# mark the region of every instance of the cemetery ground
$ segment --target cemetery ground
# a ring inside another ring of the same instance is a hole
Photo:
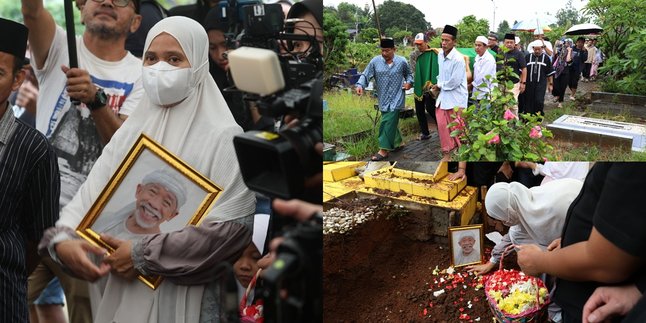
[[[335,146],[337,152],[343,152],[349,155],[351,160],[366,160],[378,150],[377,139],[379,113],[374,108],[376,100],[366,96],[358,97],[350,89],[328,91],[323,96],[327,102],[328,110],[324,112],[324,141]],[[546,126],[564,115],[569,115],[603,119],[615,122],[622,122],[646,125],[646,118],[642,115],[623,112],[596,112],[590,108],[592,103],[591,94],[599,89],[598,82],[580,82],[575,101],[569,99],[570,93],[568,88],[563,105],[560,109],[551,94],[545,94],[545,119],[542,124]],[[553,154],[554,160],[567,161],[599,160],[618,161],[646,161],[646,153],[627,150],[623,147],[608,145],[601,146],[597,142],[573,140],[556,135],[547,142],[554,147]],[[418,141],[419,128],[414,111],[413,95],[407,95],[406,106],[411,117],[400,119],[400,128],[403,137],[404,149],[392,156],[389,160],[437,160],[441,158],[439,151],[439,141],[432,118],[428,118],[432,136],[430,140]]]
[[[466,213],[469,223],[487,223],[484,227],[485,235],[496,227],[484,216],[484,222],[480,202],[476,203],[475,188],[461,186],[461,191],[452,199],[452,206],[436,199],[427,199],[425,204],[410,202],[413,196],[403,191],[376,190],[353,185],[349,181],[345,187],[354,187],[355,191],[328,200],[324,204],[324,259],[323,263],[324,279],[324,322],[491,322],[493,317],[484,292],[484,277],[468,273],[464,267],[450,268],[450,253],[447,234],[448,227],[456,219],[463,220]],[[504,269],[518,269],[514,252],[504,258]],[[489,259],[493,243],[484,238],[483,260]],[[336,194],[334,190],[324,184],[324,193]],[[475,207],[470,211],[464,206],[472,202]],[[399,165],[405,168],[404,164],[412,165],[416,162],[404,162]],[[505,231],[500,225],[497,230]],[[353,181],[356,176],[346,179]]]

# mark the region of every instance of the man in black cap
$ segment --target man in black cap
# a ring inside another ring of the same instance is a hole
[[[399,148],[402,141],[401,133],[398,127],[399,115],[399,110],[404,107],[405,99],[405,91],[411,88],[413,83],[413,79],[411,71],[407,61],[404,57],[395,55],[396,50],[393,38],[382,38],[380,42],[381,52],[381,56],[374,57],[369,63],[363,72],[356,84],[356,91],[358,95],[363,95],[363,89],[367,86],[370,79],[374,78],[376,91],[378,98],[378,105],[382,115],[379,131],[379,146],[380,150],[371,158],[374,161],[381,161],[388,157],[389,152]]]
[[[56,25],[52,15],[43,5],[43,0],[22,0],[22,9],[25,25],[30,29],[29,38],[32,65],[40,87],[36,115],[36,129],[45,135],[53,145],[58,157],[61,179],[60,207],[64,207],[72,198],[84,181],[102,149],[127,117],[136,107],[144,94],[142,79],[142,62],[124,48],[128,34],[137,30],[141,22],[140,9],[140,0],[88,0],[81,7],[81,19],[86,26],[82,36],[76,38],[78,68],[69,68],[67,35],[64,29]],[[50,259],[46,257],[36,273],[38,278],[31,278],[28,298],[30,303],[34,301],[52,277],[58,276],[66,294],[71,322],[92,322],[92,314],[86,282],[67,275]]]
[[[488,36],[488,45],[489,49],[493,50],[496,54],[499,54],[500,53],[500,49],[498,45],[498,35],[495,33],[491,32]]]
[[[468,97],[467,78],[465,57],[457,51],[456,47],[458,30],[454,26],[446,25],[441,36],[441,41],[442,51],[438,55],[438,60],[439,70],[437,78],[437,83],[433,87],[434,92],[439,90],[439,94],[436,100],[436,108],[435,110],[438,130],[443,158],[444,162],[450,160],[450,153],[461,145],[459,137],[451,137],[450,133],[453,129],[447,128],[448,124],[452,123],[460,113],[468,104]],[[459,108],[458,112],[454,112],[454,108]]]
[[[55,151],[45,137],[36,130],[15,119],[8,103],[10,93],[18,89],[25,77],[25,72],[22,68],[25,57],[28,31],[26,27],[18,23],[0,18],[0,96],[0,181],[2,185],[0,192],[0,228],[0,277],[0,322],[28,322],[27,291],[27,277],[34,269],[39,261],[36,249],[45,229],[54,225],[58,217],[59,205],[60,180]]]
[[[514,73],[518,74],[520,78],[512,77],[511,80],[514,84],[512,92],[517,103],[518,101],[518,97],[520,93],[524,92],[525,88],[527,72],[525,56],[515,46],[516,42],[515,41],[516,36],[512,33],[507,33],[505,36],[504,45],[509,50],[505,55],[505,65],[512,67]],[[514,110],[514,114],[518,115],[518,104],[511,108]],[[507,60],[514,57],[515,61],[507,61]]]

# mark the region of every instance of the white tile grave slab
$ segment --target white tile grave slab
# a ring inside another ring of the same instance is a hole
[[[576,116],[568,115],[563,115],[556,120],[551,124],[546,127],[553,131],[567,131],[592,134],[597,135],[611,137],[618,139],[632,139],[632,151],[646,151],[646,125],[629,123],[600,119]]]

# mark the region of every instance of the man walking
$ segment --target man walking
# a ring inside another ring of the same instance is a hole
[[[419,140],[426,140],[431,137],[426,116],[426,112],[435,120],[435,115],[434,108],[435,102],[429,91],[431,77],[430,58],[431,56],[430,49],[426,41],[426,36],[422,33],[418,33],[415,38],[415,42],[416,50],[410,54],[410,62],[411,68],[414,72],[414,88],[415,108],[420,130]],[[416,64],[419,59],[420,64]]]
[[[490,93],[496,81],[496,61],[492,54],[488,52],[487,42],[487,38],[483,36],[478,36],[475,41],[474,46],[477,54],[475,58],[473,77],[473,82],[471,83],[472,99],[479,101],[487,97],[487,94]],[[490,80],[485,79],[490,76]]]
[[[450,161],[450,152],[460,146],[460,141],[458,137],[451,137],[448,125],[459,115],[461,110],[467,106],[468,102],[468,97],[466,65],[463,55],[458,52],[456,48],[458,30],[454,26],[446,25],[441,36],[441,40],[442,52],[438,55],[439,73],[437,79],[437,84],[432,87],[435,91],[439,90],[440,92],[436,101],[436,117],[441,146],[443,161]],[[454,112],[454,108],[460,108],[458,112]]]
[[[363,89],[367,86],[369,81],[374,78],[375,82],[375,86],[378,98],[378,105],[382,115],[379,131],[379,146],[380,150],[370,159],[376,161],[385,160],[388,156],[389,152],[398,148],[402,141],[401,133],[398,127],[399,115],[399,110],[404,107],[405,91],[412,87],[413,81],[410,68],[405,58],[394,54],[396,50],[393,38],[382,38],[380,42],[381,52],[381,56],[374,57],[369,63],[363,72],[356,85],[356,92],[359,96],[363,94]]]
[[[544,103],[546,88],[552,93],[553,85],[553,76],[555,72],[552,67],[551,61],[547,55],[543,51],[543,44],[540,40],[536,40],[529,44],[533,51],[532,53],[526,56],[528,75],[525,91],[519,95],[519,113],[543,114]]]
[[[525,57],[520,51],[515,48],[515,34],[511,33],[507,33],[505,36],[504,45],[509,50],[505,55],[505,66],[509,66],[512,67],[513,72],[520,76],[518,77],[510,77],[514,85],[512,91],[517,103],[518,101],[518,97],[520,93],[524,92],[526,81],[526,73],[527,73]],[[518,110],[518,104],[512,107],[514,113],[517,114]],[[509,61],[512,57],[515,61]]]

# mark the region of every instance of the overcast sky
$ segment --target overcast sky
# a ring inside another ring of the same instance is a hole
[[[512,27],[514,20],[519,21],[536,15],[536,13],[541,14],[550,13],[553,17],[558,10],[564,7],[568,0],[534,0],[530,1],[516,0],[450,0],[446,1],[428,0],[404,0],[399,2],[409,3],[414,6],[425,15],[425,19],[431,23],[434,28],[438,28],[442,27],[446,24],[455,24],[463,17],[469,15],[474,15],[479,19],[484,19],[488,20],[491,28],[492,22],[494,18],[494,2],[495,4],[495,31],[500,22],[507,20]],[[342,2],[351,3],[363,8],[367,3],[372,10],[372,0],[323,0],[325,6],[336,6]],[[579,10],[584,7],[588,0],[573,0],[572,6]],[[374,0],[377,7],[386,0]]]

